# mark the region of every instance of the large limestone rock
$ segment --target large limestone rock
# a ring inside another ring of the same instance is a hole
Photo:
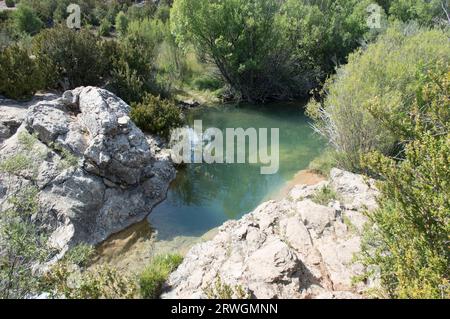
[[[0,148],[4,141],[14,135],[21,124],[24,120],[27,113],[27,109],[32,105],[37,103],[40,101],[55,99],[57,97],[53,94],[41,94],[35,96],[31,101],[25,102],[19,102],[12,100],[4,98],[0,96]]]
[[[104,240],[110,235],[144,218],[156,204],[164,199],[169,185],[175,176],[175,171],[168,151],[161,148],[159,142],[152,137],[144,135],[129,118],[130,106],[108,91],[92,87],[82,87],[64,93],[62,98],[42,101],[33,105],[28,109],[21,125],[13,136],[5,141],[0,151],[0,162],[6,164],[0,172],[0,204],[6,205],[8,196],[27,186],[37,187],[39,191],[38,196],[41,211],[35,219],[50,235],[50,243],[61,252],[80,242],[95,244]],[[22,165],[10,165],[16,161]]]
[[[377,191],[373,187],[373,180],[365,181],[361,176],[334,169],[329,180],[313,186],[297,185],[285,199],[263,203],[251,213],[236,221],[230,221],[221,226],[217,235],[210,241],[194,246],[186,256],[182,264],[169,278],[163,298],[206,298],[220,278],[220,282],[231,287],[236,291],[240,287],[247,291],[253,298],[362,298],[366,284],[352,284],[352,278],[363,273],[365,267],[353,261],[353,257],[360,249],[360,230],[367,220],[362,212],[363,206],[374,208]],[[318,205],[311,200],[316,192],[326,185],[335,188],[342,203],[335,200],[326,206]]]

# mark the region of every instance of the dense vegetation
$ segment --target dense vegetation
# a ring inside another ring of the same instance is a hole
[[[412,26],[395,25],[374,43],[350,56],[349,63],[338,70],[336,75],[325,85],[322,101],[314,101],[309,104],[308,111],[315,120],[316,129],[329,140],[332,150],[332,161],[349,170],[367,173],[380,179],[379,209],[368,215],[374,225],[366,231],[361,259],[370,270],[365,276],[381,276],[383,291],[377,291],[378,296],[400,298],[448,298],[450,294],[449,285],[449,260],[450,254],[448,243],[450,208],[449,142],[450,104],[449,68],[450,58],[449,34],[445,31]]]
[[[132,0],[7,0],[6,5],[17,9],[0,12],[0,94],[13,99],[27,99],[40,90],[63,90],[85,85],[102,86],[112,91],[132,105],[131,117],[145,131],[168,136],[171,129],[182,124],[181,113],[174,100],[193,91],[204,96],[255,102],[313,96],[307,108],[317,131],[328,140],[331,149],[310,167],[325,173],[334,165],[356,172],[362,172],[380,179],[380,209],[368,214],[374,226],[367,230],[361,259],[369,268],[379,270],[383,287],[382,296],[401,298],[449,298],[449,249],[448,244],[450,205],[449,67],[450,63],[449,28],[449,0],[200,0],[148,1],[137,7]],[[139,279],[127,277],[108,267],[90,268],[87,262],[91,253],[89,247],[76,248],[44,276],[34,276],[36,266],[52,257],[42,231],[31,218],[38,210],[35,188],[25,188],[7,201],[7,207],[2,207],[0,217],[0,297],[29,297],[42,291],[69,298],[157,297],[164,281],[181,260],[178,256],[157,258]],[[71,3],[80,4],[82,14],[81,30],[66,28],[67,6]],[[31,165],[26,153],[0,163],[0,171],[11,172]],[[373,1],[381,5],[381,29],[369,29],[367,8]],[[326,203],[337,196],[329,189],[323,188],[315,197],[315,202]],[[233,295],[233,290],[218,281],[210,296]],[[68,285],[73,274],[77,275],[78,285]]]
[[[148,299],[156,299],[161,295],[163,286],[171,272],[173,272],[181,263],[183,259],[180,255],[160,255],[154,257],[152,261],[149,265],[141,274],[139,278],[139,284],[142,297]]]
[[[350,55],[348,64],[338,69],[337,74],[327,82],[323,91],[326,99],[312,102],[308,105],[308,112],[315,121],[315,126],[318,132],[325,136],[336,152],[336,159],[340,166],[352,171],[361,171],[360,162],[360,155],[375,150],[387,155],[395,155],[399,150],[399,136],[385,129],[383,123],[392,117],[403,118],[410,109],[412,101],[423,79],[422,75],[431,70],[439,68],[438,60],[450,61],[450,50],[448,34],[441,30],[429,30],[414,26],[408,26],[408,31],[404,30],[404,26],[396,25],[385,32],[376,43],[371,44],[364,50],[360,50]],[[383,116],[374,117],[374,113],[383,112]]]
[[[346,55],[358,46],[358,42],[368,29],[365,23],[365,10],[369,2],[353,1],[293,1],[259,0],[247,1],[243,0],[221,1],[195,0],[177,0],[172,10],[172,30],[181,46],[185,47],[193,43],[218,69],[226,82],[241,99],[252,101],[264,101],[271,98],[283,99],[307,94],[309,90],[315,87],[333,68],[333,63],[344,62]]]

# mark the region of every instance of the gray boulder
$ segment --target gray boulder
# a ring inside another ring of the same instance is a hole
[[[104,240],[110,235],[123,229],[143,219],[153,207],[164,199],[169,185],[176,173],[167,150],[160,148],[157,139],[145,135],[129,118],[130,107],[118,97],[105,90],[92,87],[82,87],[64,93],[62,98],[43,101],[31,106],[27,111],[22,124],[14,135],[5,142],[0,152],[0,162],[7,163],[20,158],[22,165],[2,165],[7,168],[0,171],[0,204],[7,205],[7,198],[18,191],[23,183],[39,188],[38,198],[41,210],[35,220],[50,234],[50,244],[61,252],[78,243],[96,244]]]

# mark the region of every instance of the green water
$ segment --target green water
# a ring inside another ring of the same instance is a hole
[[[269,128],[279,128],[280,139],[279,144],[279,172],[273,175],[260,175],[260,164],[190,164],[178,171],[177,177],[170,189],[166,200],[155,208],[147,219],[153,228],[158,230],[158,240],[169,240],[178,236],[190,236],[197,237],[218,226],[230,219],[236,219],[256,208],[262,202],[268,199],[282,189],[286,184],[300,170],[307,168],[310,161],[323,152],[324,144],[313,132],[309,124],[308,118],[303,114],[302,106],[297,103],[287,104],[285,103],[263,107],[240,106],[242,107],[228,106],[202,108],[192,111],[188,114],[188,123],[192,124],[194,120],[203,120],[203,130],[209,127],[226,128]]]

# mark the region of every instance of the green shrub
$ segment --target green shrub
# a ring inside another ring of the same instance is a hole
[[[338,200],[338,194],[329,186],[324,186],[317,191],[312,198],[312,201],[320,205],[327,205],[331,202],[335,200]]]
[[[126,35],[120,36],[117,57],[114,61],[111,74],[110,89],[116,94],[129,103],[141,101],[145,93],[152,93],[158,95],[165,95],[157,81],[156,59],[159,46],[163,38],[163,31],[164,26],[160,21],[156,20],[145,19],[137,21],[131,21],[128,26]]]
[[[128,103],[132,103],[138,101],[142,99],[142,95],[145,94],[144,84],[144,80],[139,76],[136,70],[130,68],[130,66],[122,59],[116,62],[115,61],[115,66],[111,73],[111,81],[108,88],[118,96]]]
[[[110,35],[110,33],[112,26],[108,19],[103,19],[98,29],[98,32],[100,36],[105,36],[105,37]]]
[[[207,287],[204,291],[205,294],[208,299],[218,299],[222,300],[237,299],[250,299],[251,294],[239,285],[233,286],[223,283],[220,277],[217,277],[215,282]]]
[[[32,97],[37,90],[43,87],[40,72],[34,60],[30,56],[28,50],[17,44],[14,44],[0,51],[0,94],[13,99],[24,99]]]
[[[127,276],[120,273],[115,269],[111,267],[103,265],[84,270],[65,261],[62,261],[53,266],[44,276],[41,287],[46,291],[59,298],[76,299],[131,299],[136,297],[137,290],[137,286],[134,280]]]
[[[360,155],[375,150],[379,151],[385,154],[393,154],[398,152],[399,136],[394,132],[388,131],[383,127],[382,118],[375,119],[372,113],[379,110],[373,109],[377,105],[384,109],[384,114],[401,118],[409,112],[412,100],[422,80],[419,75],[436,68],[438,60],[450,61],[450,47],[448,43],[448,36],[445,32],[437,30],[420,30],[406,35],[399,26],[391,28],[375,43],[368,46],[367,50],[354,53],[349,58],[349,63],[338,70],[336,76],[326,84],[324,98],[322,102],[312,101],[308,106],[308,113],[315,121],[315,127],[329,142],[336,152],[336,159],[339,166],[352,171],[361,171]]]
[[[17,174],[23,171],[31,169],[33,167],[34,163],[30,157],[25,154],[21,153],[18,154],[11,157],[0,162],[0,172],[3,172],[11,174]]]
[[[59,85],[63,85],[65,89],[91,85],[96,86],[101,85],[105,79],[107,72],[108,62],[111,60],[105,56],[99,39],[86,30],[75,31],[63,26],[59,26],[51,29],[47,29],[43,31],[33,39],[33,51],[39,67],[45,78],[48,87],[53,88]]]
[[[90,262],[90,261],[93,256],[95,251],[93,246],[85,244],[79,244],[71,249],[66,253],[64,257],[65,261],[71,264],[74,264],[78,266],[83,267],[87,266]]]
[[[413,103],[409,114],[405,114],[401,122],[395,117],[382,117],[388,128],[395,130],[405,144],[404,159],[399,162],[376,152],[366,155],[364,161],[368,168],[382,179],[379,185],[381,195],[379,199],[380,209],[368,214],[375,226],[366,234],[362,247],[361,259],[368,269],[379,269],[383,288],[389,297],[398,298],[450,298],[449,276],[450,252],[448,242],[448,237],[450,230],[450,103],[449,95],[450,89],[450,69],[448,65],[437,64],[441,69],[425,76],[423,85]],[[368,272],[367,276],[374,275]],[[374,116],[382,116],[378,113]]]
[[[181,126],[183,122],[182,114],[179,107],[178,108],[172,100],[164,100],[159,97],[148,94],[144,96],[142,103],[132,103],[131,117],[138,127],[147,132],[164,136],[164,137],[168,138],[172,129]]]
[[[326,76],[327,72],[333,71],[335,63],[344,63],[346,55],[358,46],[360,41],[368,30],[366,23],[366,8],[370,1],[344,0],[310,1],[240,0],[210,1],[206,0],[175,0],[171,13],[171,21],[172,31],[176,36],[179,43],[186,48],[193,43],[199,52],[204,53],[219,69],[225,82],[242,98],[249,101],[259,102],[272,98],[283,98],[305,95]]]
[[[35,34],[39,32],[43,26],[42,22],[34,11],[29,7],[25,5],[20,4],[17,8],[12,14],[12,18],[15,28],[21,32],[31,34]]]
[[[15,1],[13,0],[5,0],[5,3],[8,8],[16,7],[15,6]]]
[[[34,187],[23,187],[19,192],[11,196],[7,200],[10,206],[4,210],[4,206],[0,207],[0,249],[1,253],[0,264],[0,298],[5,299],[11,298],[14,299],[28,297],[39,292],[40,279],[35,274],[34,268],[36,264],[46,261],[53,251],[46,246],[47,238],[41,235],[39,229],[33,222],[33,217],[39,210],[37,198],[38,190]]]
[[[115,27],[120,36],[126,34],[129,22],[128,18],[127,17],[123,11],[120,11],[117,15],[115,19]]]
[[[167,280],[171,272],[175,271],[177,267],[181,264],[183,258],[179,255],[159,255],[154,258],[149,266],[144,270],[140,276],[139,281],[141,296],[147,299],[157,299],[161,294],[164,282]]]
[[[219,89],[223,87],[224,85],[223,81],[219,78],[208,75],[205,75],[198,77],[193,80],[193,85],[196,89],[201,90],[207,90],[214,91]]]

